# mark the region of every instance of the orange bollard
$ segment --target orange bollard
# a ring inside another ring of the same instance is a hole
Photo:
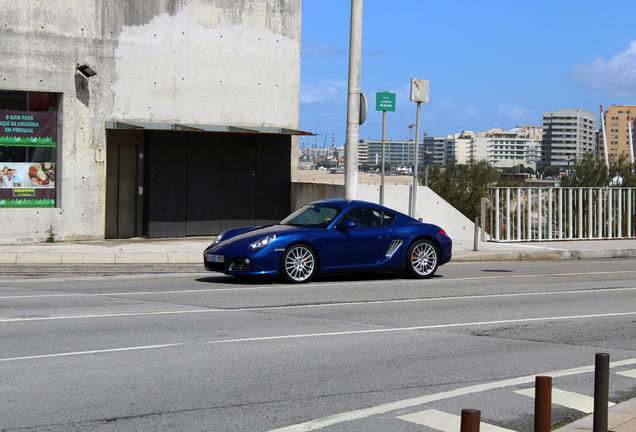
[[[479,432],[480,424],[480,411],[473,409],[462,409],[461,415],[461,419],[460,432]]]
[[[551,432],[551,401],[552,377],[546,376],[536,376],[535,393],[535,413],[534,432]]]

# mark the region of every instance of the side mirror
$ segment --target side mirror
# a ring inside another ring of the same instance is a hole
[[[352,221],[348,219],[345,219],[342,223],[337,226],[338,229],[352,229],[356,227],[356,224]]]

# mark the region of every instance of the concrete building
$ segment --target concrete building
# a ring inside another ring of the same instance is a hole
[[[540,126],[520,126],[508,131],[499,128],[495,128],[477,133],[466,131],[447,138],[452,143],[449,147],[455,147],[455,156],[459,164],[465,164],[475,161],[486,160],[491,165],[498,168],[508,168],[521,165],[535,169],[540,156],[540,151],[542,139],[542,130]]]
[[[538,126],[518,126],[518,127],[508,131],[494,129],[486,133],[490,140],[488,148],[488,160],[490,164],[498,168],[509,168],[521,165],[535,169],[540,157],[542,138],[542,129]]]
[[[0,168],[16,169],[18,181],[0,189],[0,242],[42,241],[51,233],[60,240],[211,235],[235,226],[277,221],[290,210],[291,174],[297,166],[300,74],[301,2],[289,0],[202,0],[193,2],[100,0],[29,2],[0,1],[2,22],[0,78],[0,110],[3,129],[0,134]]]
[[[633,136],[635,128],[634,119],[636,115],[636,106],[632,105],[611,105],[604,114],[604,118],[608,153],[609,160],[617,160],[622,154],[629,159],[630,155],[630,144],[632,147],[634,141]],[[602,141],[598,151],[602,160],[605,155],[604,148]],[[631,123],[631,137],[629,123]]]
[[[560,109],[556,111],[545,112],[543,118],[543,135],[541,165],[549,165],[558,166],[565,169],[586,153],[596,151],[596,122],[594,114],[580,109]]]
[[[455,149],[453,141],[448,139],[447,137],[443,137],[425,136],[423,143],[423,165],[446,165],[447,161],[448,161],[455,157]]]
[[[385,142],[385,162],[393,166],[401,166],[412,165],[414,160],[414,141],[408,140],[387,140]],[[369,164],[371,165],[380,164],[382,159],[382,140],[362,139],[358,149],[358,158],[360,164]],[[418,160],[423,161],[423,157],[421,153]],[[420,151],[421,149],[421,141],[420,143]]]
[[[473,138],[475,137],[475,133],[471,131],[464,131],[461,133],[456,133],[447,137],[449,144],[453,146],[456,159],[458,164],[468,164],[474,160],[473,151]]]
[[[430,137],[426,136],[423,141],[418,142],[418,161],[421,166],[428,164],[445,164],[449,157],[449,154],[454,154],[454,148],[448,148],[449,142],[445,137]],[[385,140],[385,161],[393,166],[413,166],[415,148],[415,144],[414,140]],[[382,153],[382,140],[377,140],[365,139],[360,141],[358,153],[358,159],[360,164],[366,164],[373,165],[381,163]]]

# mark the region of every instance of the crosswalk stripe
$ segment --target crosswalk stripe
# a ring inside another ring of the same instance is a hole
[[[632,378],[636,378],[636,369],[632,369],[634,370],[623,371],[621,372],[617,372],[617,374],[628,377]]]
[[[589,396],[557,389],[553,388],[552,391],[552,403],[570,408],[587,413],[592,413],[594,410],[594,398]],[[531,388],[527,389],[515,391],[515,393],[535,398],[535,389]],[[615,404],[609,401],[608,406],[612,406]]]
[[[443,432],[456,432],[460,429],[461,423],[461,416],[455,415],[432,409],[430,409],[397,417],[399,419],[407,421],[439,430]],[[512,430],[481,422],[480,425],[480,432],[514,432]]]

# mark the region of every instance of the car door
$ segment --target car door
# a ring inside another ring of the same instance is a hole
[[[384,258],[391,243],[391,231],[386,227],[382,225],[381,215],[373,208],[360,207],[352,209],[341,217],[339,226],[346,220],[353,221],[356,226],[347,228],[341,227],[331,229],[328,234],[326,248],[326,267],[333,268],[342,267],[369,266],[377,263]]]

